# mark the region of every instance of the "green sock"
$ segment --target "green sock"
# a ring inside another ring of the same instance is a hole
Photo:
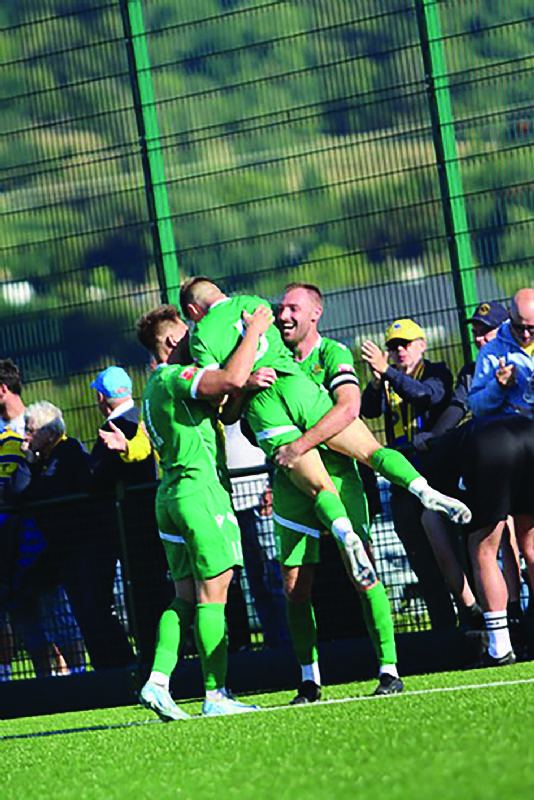
[[[386,447],[382,447],[373,454],[370,459],[371,466],[381,475],[391,482],[407,489],[414,479],[422,477],[404,455],[393,449]]]
[[[195,605],[187,602],[179,598],[175,598],[168,609],[161,616],[156,635],[156,645],[154,661],[152,671],[158,671],[170,677],[177,664],[181,635],[186,633],[190,626],[195,613]]]
[[[337,535],[337,531],[333,531],[334,523],[342,518],[346,520],[351,528],[347,512],[342,502],[338,496],[332,492],[327,490],[321,490],[315,498],[314,505],[315,512],[318,518],[325,526],[328,530]]]
[[[220,689],[225,687],[227,668],[227,644],[225,614],[225,605],[221,603],[199,603],[197,607],[197,613],[195,623],[195,637],[201,661],[206,691]]]
[[[301,665],[308,665],[318,661],[317,637],[317,629],[314,610],[310,599],[304,602],[296,603],[286,602],[286,610],[292,643],[298,663]]]
[[[384,585],[380,582],[375,586],[366,592],[358,592],[367,629],[378,659],[379,666],[386,664],[392,665],[397,663],[396,647],[394,636],[394,629],[390,604]]]

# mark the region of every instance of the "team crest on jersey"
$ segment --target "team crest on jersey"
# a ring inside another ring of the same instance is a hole
[[[191,365],[184,369],[180,374],[180,378],[182,378],[186,380],[191,380],[195,374],[198,370],[198,367],[196,366]]]
[[[317,375],[324,371],[323,367],[320,363],[316,363],[311,366],[311,372],[315,375]]]

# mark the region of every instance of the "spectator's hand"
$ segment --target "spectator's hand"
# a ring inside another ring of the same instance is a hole
[[[261,304],[255,309],[252,315],[245,311],[242,312],[243,321],[247,329],[252,328],[256,330],[259,334],[265,334],[274,321],[274,315],[271,309]]]
[[[264,517],[268,517],[272,515],[272,489],[269,487],[264,490],[264,491],[260,499],[258,507],[258,511],[259,515]]]
[[[302,454],[299,452],[299,448],[295,441],[279,447],[274,454],[274,460],[277,466],[288,469],[292,469]]]
[[[372,340],[365,340],[360,348],[362,358],[368,365],[371,370],[374,382],[377,384],[388,367],[388,360],[387,353],[383,352]]]
[[[433,438],[433,434],[430,432],[420,432],[415,435],[412,443],[415,449],[421,452],[428,452],[428,442]]]
[[[25,456],[28,463],[34,463],[37,459],[38,455],[31,448],[29,442],[25,440],[21,443],[20,447],[21,451]]]
[[[276,371],[272,368],[266,367],[262,367],[251,374],[245,385],[246,389],[257,390],[267,388],[275,383],[277,376]]]
[[[499,366],[496,371],[495,376],[499,384],[503,389],[507,389],[516,384],[517,380],[516,368],[512,363],[508,364],[505,363],[505,357],[500,357],[499,362]]]
[[[124,432],[117,427],[112,421],[108,421],[112,431],[99,430],[99,436],[110,450],[116,450],[123,453],[127,452],[127,440]]]

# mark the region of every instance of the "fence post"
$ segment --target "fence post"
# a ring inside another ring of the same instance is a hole
[[[129,72],[143,168],[146,195],[154,249],[155,265],[159,283],[161,300],[165,303],[178,301],[180,281],[164,165],[148,46],[142,10],[142,0],[119,0],[127,51]]]
[[[136,652],[139,657],[140,650],[140,640],[138,622],[135,611],[134,590],[132,583],[129,560],[127,535],[124,517],[124,505],[126,501],[126,488],[123,481],[119,481],[116,486],[115,491],[115,503],[117,526],[119,536],[121,569],[126,608],[129,626],[129,633],[135,642]]]
[[[432,126],[432,133],[436,155],[442,205],[455,295],[459,317],[464,359],[470,362],[475,351],[466,324],[466,307],[472,311],[477,301],[472,250],[457,150],[449,85],[444,55],[438,4],[437,0],[415,0],[416,10]]]

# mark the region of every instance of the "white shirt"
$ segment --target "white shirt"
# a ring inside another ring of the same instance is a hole
[[[241,432],[240,422],[225,427],[227,463],[229,469],[236,469],[257,466],[265,464],[265,457],[261,449],[253,446]],[[257,506],[268,482],[268,473],[257,474],[248,477],[232,478],[232,499],[235,510],[240,511]]]

